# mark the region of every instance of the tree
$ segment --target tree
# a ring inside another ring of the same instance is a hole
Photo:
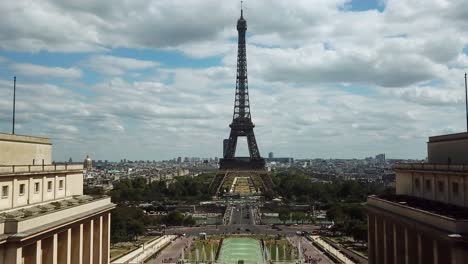
[[[344,221],[345,215],[341,206],[333,206],[326,211],[326,215],[328,220],[333,221],[337,223],[340,223]]]
[[[188,216],[184,218],[183,223],[184,226],[192,226],[196,224],[196,220],[191,216]]]
[[[184,216],[180,211],[176,210],[175,210],[171,212],[166,216],[166,223],[168,223],[170,225],[182,225],[184,221]]]
[[[296,221],[296,225],[299,221],[303,221],[303,220],[305,216],[306,215],[302,212],[293,212],[292,215],[292,219],[295,223]]]
[[[289,211],[285,209],[281,209],[279,212],[279,220],[285,224],[285,222],[289,220],[290,218],[290,213]]]
[[[130,219],[128,223],[127,224],[127,231],[128,235],[131,240],[135,240],[136,238],[144,233],[145,229],[145,227],[141,220],[135,219]]]

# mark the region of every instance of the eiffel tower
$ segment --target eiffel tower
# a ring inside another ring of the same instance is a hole
[[[265,170],[265,161],[260,154],[255,137],[253,128],[255,127],[251,119],[250,105],[248,87],[247,68],[246,45],[246,37],[247,23],[243,16],[243,9],[241,9],[241,15],[237,22],[238,40],[237,72],[234,111],[232,123],[230,125],[231,130],[229,138],[224,140],[223,150],[223,157],[225,158],[220,159],[220,170],[233,169],[240,169],[261,170]],[[246,137],[247,139],[249,153],[249,157],[235,157],[238,137]]]
[[[214,195],[256,195],[261,194],[271,198],[273,194],[273,183],[268,173],[265,169],[265,161],[261,156],[256,141],[253,129],[255,127],[251,119],[250,105],[248,87],[247,71],[246,48],[246,37],[247,23],[243,16],[243,11],[241,7],[241,15],[237,23],[238,37],[238,48],[237,69],[236,88],[233,119],[230,125],[231,130],[229,138],[224,140],[223,145],[224,149],[223,154],[223,158],[219,160],[220,169],[213,179],[210,185],[210,192]],[[236,152],[237,142],[239,137],[246,137],[249,151],[249,157],[236,157]]]

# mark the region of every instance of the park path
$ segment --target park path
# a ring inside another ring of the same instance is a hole
[[[182,249],[187,248],[188,248],[192,241],[192,238],[180,237],[173,241],[172,242],[172,243],[156,256],[150,260],[145,263],[150,264],[171,263],[175,263],[177,259],[181,257]]]

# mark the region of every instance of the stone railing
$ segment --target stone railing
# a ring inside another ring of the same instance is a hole
[[[399,163],[394,165],[394,169],[397,170],[413,170],[434,171],[444,171],[461,172],[468,173],[468,164],[447,164],[425,163]]]
[[[23,173],[32,173],[49,172],[64,171],[79,170],[83,170],[83,165],[81,164],[50,164],[46,165],[0,165],[0,175],[4,174]]]

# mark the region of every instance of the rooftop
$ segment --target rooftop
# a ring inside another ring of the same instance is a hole
[[[468,133],[466,132],[462,132],[464,133],[459,133],[443,135],[429,137],[429,143],[444,141],[451,141],[464,139],[468,139]]]
[[[438,215],[459,220],[468,220],[468,209],[463,207],[431,200],[424,199],[416,197],[404,195],[379,195],[374,197],[384,200],[399,204],[403,206],[415,208],[423,211],[432,213]]]

